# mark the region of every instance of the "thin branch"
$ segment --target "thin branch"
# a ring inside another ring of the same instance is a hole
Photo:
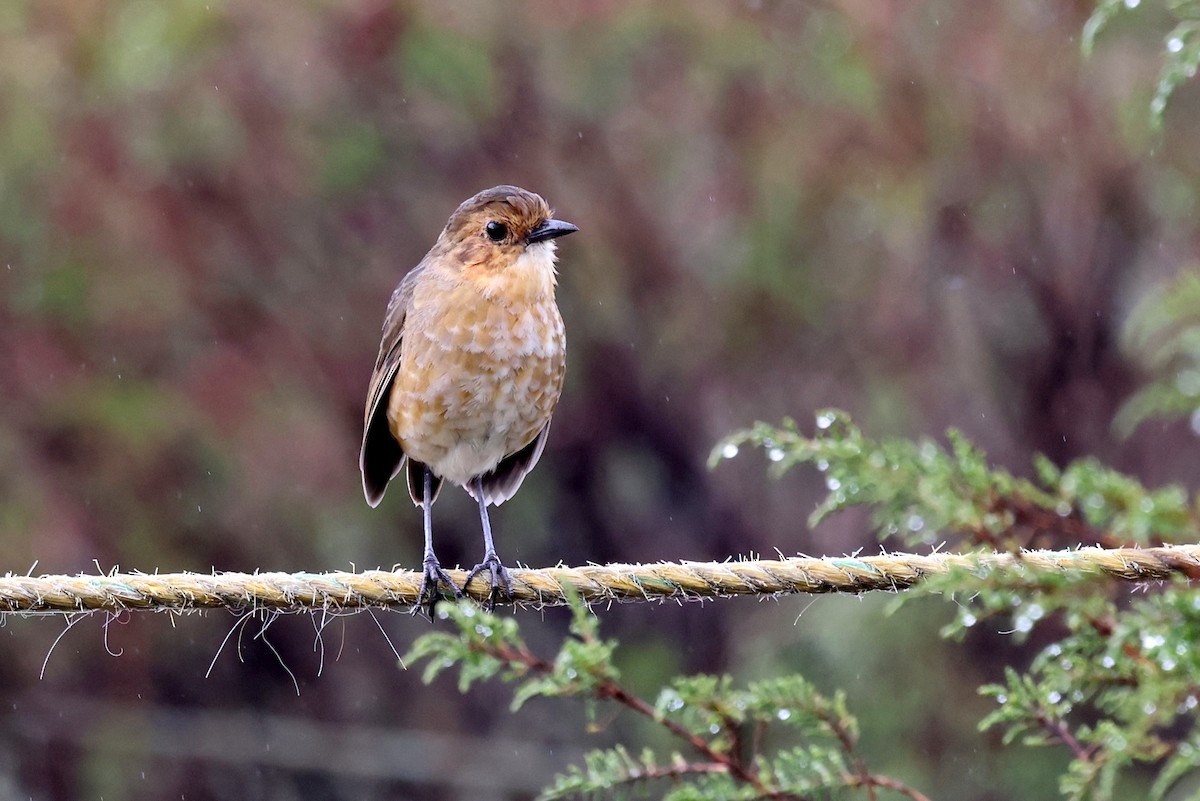
[[[705,740],[676,721],[659,715],[653,707],[643,699],[630,693],[610,678],[606,678],[596,690],[597,697],[611,699],[642,715],[660,724],[677,737],[685,741],[710,761],[727,766],[731,776],[751,786],[764,798],[780,798],[785,797],[768,789],[756,775],[748,770],[739,760],[730,755],[716,750]]]
[[[870,772],[865,762],[856,752],[856,744],[855,739],[848,727],[843,724],[843,720],[832,714],[820,713],[819,717],[830,729],[834,734],[846,756],[854,766],[856,773],[857,784],[866,788],[870,801],[876,801],[875,789],[878,784]],[[854,787],[855,783],[848,779],[847,783]]]
[[[1074,736],[1064,721],[1044,711],[1039,711],[1036,717],[1037,722],[1051,735],[1068,747],[1075,759],[1086,762],[1090,762],[1093,751],[1083,746]]]
[[[650,768],[629,772],[629,782],[662,778],[678,778],[688,774],[725,773],[755,790],[757,799],[768,801],[810,801],[808,797],[768,787],[736,750],[740,741],[740,733],[731,733],[731,750],[728,754],[715,748],[711,743],[674,720],[661,715],[649,702],[630,692],[611,677],[601,676],[590,692],[597,700],[611,700],[661,725],[704,757],[705,762],[684,762],[668,768]],[[855,740],[849,730],[833,717],[822,717],[855,765],[858,773],[845,775],[843,779],[847,787],[863,787],[874,800],[876,788],[891,789],[915,801],[931,801],[928,797],[894,778],[870,773],[862,759],[855,755]],[[470,645],[473,649],[511,665],[520,665],[530,672],[548,675],[554,671],[554,665],[530,651],[523,643],[517,646],[504,643],[474,642]],[[753,747],[756,754],[763,735],[763,725],[753,731]],[[736,729],[736,721],[717,710],[724,726],[732,731]]]
[[[768,789],[759,778],[730,756],[715,749],[705,740],[675,721],[663,717],[645,700],[631,693],[608,676],[602,677],[592,693],[597,699],[614,701],[660,724],[677,737],[685,741],[712,763],[725,766],[726,771],[739,780],[750,785],[764,798],[782,798],[786,797]],[[521,664],[531,671],[544,674],[551,673],[554,669],[552,664],[534,654],[523,646],[518,648],[503,644],[481,643],[472,646],[508,664]]]
[[[615,784],[626,785],[664,779],[678,779],[696,775],[729,774],[730,770],[727,764],[719,762],[684,762],[667,767],[655,767],[629,770],[625,779]],[[794,794],[768,791],[754,797],[766,801],[808,801],[805,797]]]
[[[847,777],[847,783],[853,786],[866,786],[870,788],[876,787],[897,792],[915,801],[932,801],[929,797],[899,781],[890,777],[870,774],[863,776]]]

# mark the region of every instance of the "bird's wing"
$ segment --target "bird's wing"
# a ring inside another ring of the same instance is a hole
[[[425,474],[428,470],[427,466],[410,458],[407,462],[407,482],[410,498],[416,506],[422,506],[424,502],[424,480]],[[436,500],[443,484],[443,479],[430,471],[431,488],[430,505]]]
[[[499,505],[514,495],[528,472],[535,466],[543,452],[551,423],[547,422],[530,443],[519,450],[503,458],[495,468],[482,476],[484,499],[488,504]],[[475,498],[472,485],[468,484],[465,488]]]
[[[387,397],[399,366],[404,323],[417,280],[425,265],[424,261],[405,275],[390,298],[383,327],[383,336],[369,387],[364,418],[364,431],[360,455],[360,467],[366,499],[372,507],[378,505],[390,480],[395,477],[404,464],[405,454],[389,429],[387,417]]]

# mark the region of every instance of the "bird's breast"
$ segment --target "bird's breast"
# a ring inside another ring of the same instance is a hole
[[[387,406],[391,430],[408,456],[431,467],[436,474],[459,485],[494,468],[501,459],[527,445],[548,422],[561,392],[565,366],[565,337],[563,324],[552,294],[526,302],[482,294],[477,285],[442,285],[438,291],[416,292],[405,326],[399,366]]]

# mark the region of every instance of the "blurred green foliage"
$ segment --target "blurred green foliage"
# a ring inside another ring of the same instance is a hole
[[[1195,0],[1167,0],[1163,3],[1175,23],[1165,39],[1164,62],[1150,107],[1151,114],[1156,124],[1161,125],[1164,112],[1172,95],[1181,84],[1195,76],[1200,63],[1200,3]],[[1082,42],[1084,54],[1090,54],[1095,46],[1096,38],[1112,21],[1118,13],[1143,6],[1140,0],[1100,0],[1084,26]],[[1152,7],[1159,4],[1147,2],[1144,7]]]
[[[1154,544],[1194,541],[1200,536],[1199,500],[1191,500],[1179,485],[1150,491],[1135,479],[1106,466],[1094,458],[1079,459],[1060,469],[1044,456],[1035,455],[1036,483],[989,465],[985,454],[956,430],[947,432],[947,447],[927,438],[871,440],[840,410],[824,410],[816,415],[816,436],[806,437],[791,419],[779,427],[764,423],[732,435],[713,449],[710,466],[738,454],[740,446],[748,442],[765,450],[777,475],[799,464],[813,464],[824,476],[828,495],[809,517],[809,526],[817,526],[831,514],[856,506],[870,506],[873,525],[885,536],[896,536],[908,546],[939,545],[947,538],[1025,548],[1050,541],[1054,545],[1116,545],[1120,543]]]
[[[1195,677],[1200,674],[1200,606],[1194,591],[1177,583],[1151,588],[1132,602],[1119,588],[1076,576],[1025,571],[958,571],[926,581],[918,594],[947,595],[959,606],[955,620],[942,634],[960,640],[983,621],[999,619],[1019,643],[1039,633],[1039,646],[1027,669],[1006,665],[1003,683],[985,684],[980,690],[998,706],[979,723],[982,730],[1002,726],[1006,743],[1067,748],[1072,758],[1058,781],[1064,799],[1105,801],[1138,793],[1129,783],[1146,764],[1158,773],[1148,790],[1150,799],[1168,799],[1181,781],[1200,772],[1200,691]],[[1197,541],[1199,503],[1177,486],[1154,491],[1091,458],[1061,468],[1038,456],[1038,483],[1014,478],[1007,470],[990,467],[984,454],[957,432],[949,432],[945,448],[929,439],[871,441],[843,412],[819,411],[813,437],[806,437],[791,420],[779,427],[762,424],[733,436],[713,451],[712,462],[734,457],[747,441],[765,450],[778,474],[798,464],[813,464],[826,476],[827,498],[812,515],[812,525],[853,506],[868,505],[881,538],[896,537],[909,546],[952,540],[959,549],[983,545],[1020,552],[1022,548],[1098,544],[1111,547]]]
[[[598,717],[597,702],[614,704],[649,718],[667,730],[681,749],[662,755],[647,747],[635,755],[623,744],[585,754],[583,767],[573,766],[540,794],[539,799],[560,799],[612,794],[665,785],[661,797],[671,801],[773,798],[799,800],[858,788],[871,798],[879,788],[897,789],[915,800],[925,798],[893,779],[871,774],[855,753],[858,725],[848,711],[843,693],[827,698],[801,676],[793,675],[749,684],[744,690],[735,688],[729,676],[698,675],[676,678],[660,691],[653,705],[626,690],[612,661],[616,643],[598,636],[598,618],[577,599],[571,603],[572,623],[556,657],[548,661],[533,653],[523,639],[514,620],[500,618],[467,601],[445,606],[442,614],[458,631],[429,633],[419,637],[405,659],[426,662],[424,677],[428,683],[446,669],[458,669],[460,691],[465,692],[477,681],[498,677],[518,683],[511,706],[515,711],[534,697],[579,698],[588,702],[592,718]]]
[[[1153,378],[1125,403],[1114,423],[1116,430],[1127,437],[1141,424],[1152,418],[1187,418],[1193,430],[1200,430],[1200,273],[1188,272],[1148,294],[1132,311],[1125,330],[1124,345]]]
[[[716,559],[747,552],[849,553],[875,543],[869,512],[851,505],[810,530],[802,521],[828,498],[827,472],[797,470],[772,483],[750,459],[703,470],[711,444],[747,422],[828,407],[847,408],[913,486],[868,488],[906,537],[962,537],[1012,518],[1025,542],[1061,546],[1105,535],[1150,541],[1191,531],[1183,507],[1200,482],[1191,427],[1172,417],[1114,438],[1113,416],[1143,384],[1143,351],[1119,345],[1129,312],[1195,261],[1200,160],[1193,81],[1178,84],[1157,132],[1145,113],[1164,63],[1186,73],[1194,37],[1163,37],[1191,11],[1149,2],[1115,17],[1084,60],[1078,41],[1096,5],[999,1],[894,3],[679,0],[565,4],[363,0],[328,2],[15,0],[0,4],[0,504],[5,571],[316,569],[415,563],[420,554],[420,517],[397,492],[377,511],[364,505],[355,464],[363,401],[387,296],[464,197],[509,181],[540,192],[582,231],[561,249],[559,298],[569,333],[568,383],[541,466],[494,518],[500,554],[510,563]],[[8,620],[0,669],[0,796],[51,798],[502,798],[524,801],[579,752],[639,741],[666,755],[671,747],[622,722],[594,735],[536,703],[513,715],[487,684],[466,695],[397,670],[373,620],[278,620],[267,638],[248,635],[201,681],[231,622],[217,616],[73,626],[38,679],[58,629],[44,620]],[[881,599],[605,611],[624,680],[650,698],[676,674],[732,675],[737,689],[800,668],[826,699],[843,687],[854,708],[873,710],[862,743],[869,762],[943,796],[981,801],[1054,798],[1062,751],[1013,752],[971,733],[981,714],[974,687],[1005,680],[1000,665],[1026,663],[1041,645],[969,631],[960,650],[932,641],[939,609],[915,605],[883,620]],[[478,561],[478,517],[463,493],[447,490],[434,513],[439,552],[446,564]],[[530,646],[550,654],[564,625],[550,613],[544,625],[522,627]],[[965,452],[901,441],[950,427],[974,445]],[[980,493],[1011,489],[1025,506],[982,511]],[[530,763],[507,773],[489,767],[499,741]],[[1165,388],[1189,370],[1184,356],[1151,373]],[[382,617],[387,636],[405,639],[415,621]],[[958,486],[973,500],[965,505],[941,494]],[[967,528],[935,534],[936,519]]]

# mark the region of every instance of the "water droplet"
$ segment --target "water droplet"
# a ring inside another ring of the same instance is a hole
[[[1144,633],[1141,637],[1141,646],[1143,650],[1155,650],[1162,647],[1165,643],[1165,638],[1157,634],[1148,634]]]
[[[1132,9],[1137,8],[1140,4],[1140,0],[1124,0],[1124,4],[1128,9]]]
[[[840,480],[831,476],[826,479],[826,486],[829,491],[834,492],[841,488],[841,484]]]
[[[1006,704],[1008,699],[1006,694],[1000,694],[996,696],[996,700],[998,704],[1002,705]]]
[[[925,522],[921,516],[913,514],[909,517],[906,523],[907,528],[911,531],[917,532],[923,529],[925,525]]]
[[[816,425],[818,429],[827,429],[831,427],[834,421],[834,418],[832,414],[824,413],[817,416],[816,421]]]
[[[975,615],[969,612],[964,611],[960,616],[960,622],[963,627],[972,627],[977,623],[977,619]]]
[[[1183,48],[1184,44],[1181,38],[1177,36],[1172,36],[1167,43],[1167,48],[1170,53],[1179,53]]]
[[[1072,508],[1070,504],[1066,501],[1061,501],[1055,506],[1055,511],[1058,516],[1065,518],[1071,514]]]
[[[791,710],[787,709],[780,709],[777,713],[777,717],[780,721],[784,721],[788,720],[791,716]]]
[[[1183,369],[1176,374],[1175,381],[1176,388],[1184,395],[1190,397],[1195,397],[1200,396],[1200,371],[1193,369]]]
[[[1115,665],[1115,660],[1110,656],[1106,655],[1101,660],[1101,666],[1107,669],[1112,669]]]
[[[731,459],[737,456],[739,452],[739,449],[737,445],[733,443],[726,443],[723,447],[721,452],[724,459]]]
[[[1047,701],[1051,704],[1058,704],[1062,699],[1061,693],[1057,691],[1050,691],[1047,695]]]
[[[782,449],[777,447],[769,449],[768,456],[770,461],[777,462],[782,461],[785,455]]]

